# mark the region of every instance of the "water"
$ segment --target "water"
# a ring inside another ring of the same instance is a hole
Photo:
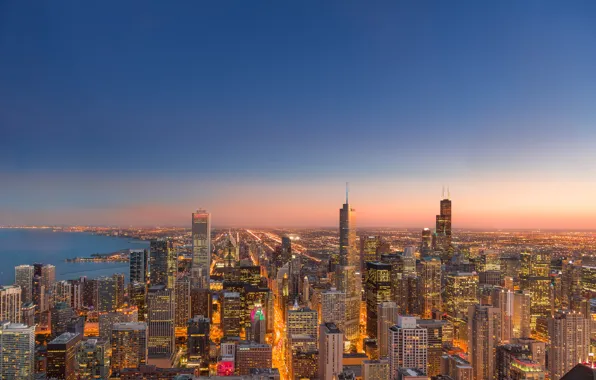
[[[115,273],[124,273],[127,278],[129,274],[128,263],[124,262],[114,263],[66,263],[65,258],[88,257],[95,253],[109,253],[118,251],[122,249],[141,249],[148,248],[148,242],[133,240],[126,238],[102,236],[86,233],[54,232],[50,230],[16,229],[0,229],[0,285],[12,284],[14,280],[14,267],[23,264],[32,264],[36,262],[52,264],[56,266],[56,276],[57,280],[75,279],[84,276],[91,278],[102,276],[109,276]]]

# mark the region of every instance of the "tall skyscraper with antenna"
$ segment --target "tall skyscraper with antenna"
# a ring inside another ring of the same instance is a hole
[[[443,198],[440,202],[440,214],[436,216],[435,245],[435,250],[441,251],[446,253],[450,250],[452,241],[452,204],[450,198],[449,188],[447,188],[447,195],[445,198],[445,188],[443,188]]]
[[[338,290],[346,294],[346,302],[345,334],[348,340],[355,343],[359,338],[359,321],[361,293],[361,273],[359,253],[357,247],[354,214],[355,210],[350,207],[349,202],[349,190],[347,182],[346,184],[346,202],[339,211],[340,236],[339,243],[339,265],[337,266],[336,277],[337,281],[336,285]]]
[[[211,257],[211,215],[205,210],[201,209],[192,214],[192,266],[191,270],[192,276],[192,283],[193,287],[209,288]]]

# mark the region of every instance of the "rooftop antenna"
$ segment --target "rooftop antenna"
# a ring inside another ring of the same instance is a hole
[[[346,204],[350,203],[348,202],[349,190],[349,182],[346,182]]]
[[[448,185],[447,190],[447,199],[450,199],[450,190]]]
[[[445,196],[445,187],[443,184],[442,191],[442,197],[444,200]]]

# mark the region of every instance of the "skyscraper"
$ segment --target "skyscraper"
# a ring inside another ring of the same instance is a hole
[[[22,303],[21,298],[21,288],[18,286],[8,285],[10,286],[0,286],[0,321],[8,321],[14,323],[21,323],[21,307]]]
[[[450,273],[446,275],[445,295],[445,310],[450,316],[460,318],[465,317],[468,313],[468,307],[477,303],[478,276],[476,273],[462,272],[458,272],[454,273]]]
[[[300,334],[314,336],[316,339],[317,335],[318,319],[318,315],[316,311],[308,308],[302,308],[295,310],[288,310],[287,335],[290,336],[294,334]]]
[[[150,243],[150,281],[151,285],[164,285],[168,288],[173,289],[177,273],[177,269],[178,265],[177,260],[177,256],[171,242],[164,240],[152,240]]]
[[[499,344],[500,326],[500,312],[498,308],[488,306],[474,305],[469,307],[468,316],[468,347],[470,362],[472,366],[475,380],[488,380],[495,379],[495,365],[496,349]]]
[[[585,318],[583,314],[574,312],[563,311],[558,313],[549,319],[549,334],[551,341],[548,360],[551,379],[559,379],[577,364],[580,363],[588,362],[588,358],[590,343],[590,321]]]
[[[339,330],[335,324],[331,323],[324,323],[320,325],[319,332],[319,380],[333,380],[343,371],[343,338],[344,334]]]
[[[223,335],[227,337],[236,336],[240,336],[242,329],[242,324],[244,315],[244,311],[242,307],[242,301],[238,292],[224,292],[222,299],[221,324],[222,324]]]
[[[62,302],[58,302],[51,310],[51,326],[52,336],[57,337],[68,331],[67,330],[67,325],[75,314],[69,304]]]
[[[427,255],[431,253],[433,248],[432,245],[432,232],[429,228],[425,228],[422,230],[421,237],[421,246],[420,251],[422,255]]]
[[[111,339],[112,350],[111,365],[112,375],[117,376],[123,368],[137,368],[141,365],[147,363],[148,354],[147,347],[148,336],[147,327],[145,323],[138,322],[134,323],[118,323],[113,325]]]
[[[433,310],[442,310],[442,300],[441,296],[442,286],[442,279],[441,262],[439,258],[427,256],[420,259],[420,276],[419,276],[421,285],[420,287],[421,311],[423,318],[427,319],[432,317]]]
[[[198,366],[201,374],[208,374],[209,370],[210,326],[210,319],[200,315],[197,315],[188,321],[187,326],[187,352],[189,365]]]
[[[360,237],[360,247],[361,267],[366,269],[366,262],[375,262],[380,260],[380,256],[377,251],[380,246],[382,241],[380,236],[376,235],[371,236],[367,235]]]
[[[175,285],[175,300],[176,304],[175,311],[175,328],[186,328],[188,321],[191,317],[190,312],[190,301],[191,303],[190,294],[191,284],[188,277],[184,276],[177,279]]]
[[[356,231],[354,214],[355,210],[350,207],[348,200],[348,191],[346,187],[346,202],[339,211],[340,213],[339,223],[340,227],[339,248],[339,260],[341,266],[347,266],[349,265],[354,266],[357,272],[361,273],[360,261],[358,256],[358,252],[356,244]]]
[[[76,356],[82,336],[79,334],[65,332],[47,344],[47,369],[46,373],[48,378],[52,378],[70,380],[74,380],[78,379],[77,373],[78,371],[78,366],[76,360]]]
[[[131,249],[129,252],[129,281],[131,282],[146,283],[149,279],[149,262],[148,251],[145,249]]]
[[[97,308],[98,311],[110,312],[115,310],[117,307],[117,284],[114,278],[112,277],[103,276],[96,279],[97,283],[97,299],[98,303]]]
[[[419,370],[426,373],[427,365],[428,334],[427,329],[418,326],[415,317],[403,316],[399,315],[397,324],[393,326],[389,329],[390,332],[388,352],[390,365],[390,377],[395,379],[399,368],[411,368]]]
[[[109,369],[108,342],[92,338],[93,339],[87,339],[81,343],[77,352],[77,360],[78,367],[77,372],[80,379],[98,379],[107,378]]]
[[[33,380],[35,373],[34,359],[35,355],[35,326],[26,326],[22,324],[13,324],[7,322],[0,324],[0,378],[5,379],[14,379]]]
[[[398,313],[398,308],[396,302],[384,302],[378,305],[377,320],[377,344],[379,351],[379,358],[383,359],[388,356],[388,346],[389,328],[393,326],[397,323]]]
[[[418,326],[427,330],[427,339],[428,343],[427,354],[427,369],[426,374],[429,376],[438,376],[441,372],[441,357],[443,353],[443,329],[447,321],[431,319],[418,319],[417,324]]]
[[[452,231],[452,206],[448,191],[448,196],[440,201],[440,214],[436,216],[435,246],[435,250],[442,251],[444,256],[442,257],[448,257],[447,254],[451,247]],[[443,196],[445,195],[443,191]]]
[[[192,265],[192,284],[194,287],[209,288],[211,257],[211,215],[205,210],[198,210],[192,214]]]
[[[330,322],[333,323],[341,330],[345,324],[346,310],[345,312],[346,304],[346,296],[345,292],[339,292],[336,288],[332,288],[329,290],[321,292],[321,322],[326,323]]]
[[[148,309],[148,316],[147,320],[148,332],[148,355],[153,358],[166,357],[170,357],[174,351],[175,345],[175,338],[174,317],[175,303],[174,290],[169,288],[165,288],[165,285],[155,285],[150,288],[147,295]]]
[[[366,280],[365,285],[366,289],[366,317],[367,335],[372,338],[377,338],[377,316],[378,308],[381,303],[391,301],[391,283],[390,279],[391,271],[391,265],[389,264],[378,262],[366,262]]]
[[[23,303],[28,303],[33,301],[33,291],[32,293],[34,271],[34,267],[30,265],[20,265],[15,267],[15,285],[20,286],[21,288],[21,299]]]

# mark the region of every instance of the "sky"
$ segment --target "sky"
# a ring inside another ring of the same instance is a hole
[[[49,2],[0,1],[0,224],[190,225],[190,213],[197,208],[209,209],[215,226],[337,226],[339,209],[345,200],[345,182],[350,182],[350,204],[356,209],[358,226],[432,227],[444,186],[449,186],[453,207],[453,226],[464,228],[539,228],[596,229],[596,74],[596,3],[592,1],[551,2],[547,1],[307,1],[291,2],[107,1],[93,3],[61,0]]]

